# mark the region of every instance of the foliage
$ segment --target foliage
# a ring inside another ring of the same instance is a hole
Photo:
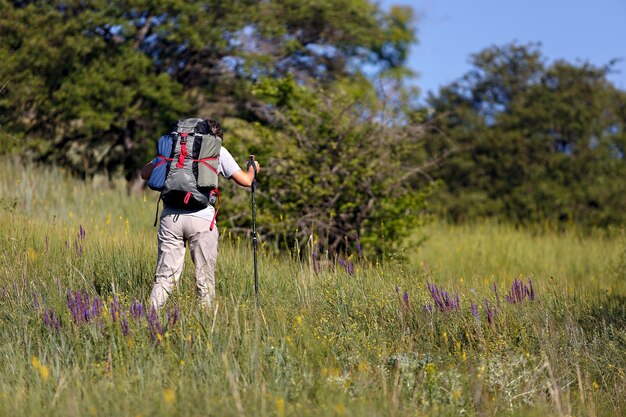
[[[9,199],[17,194],[17,210],[0,209],[5,220],[0,227],[0,415],[56,416],[79,415],[224,415],[301,416],[498,415],[516,416],[573,415],[623,416],[626,409],[624,280],[607,272],[623,251],[623,236],[579,239],[550,230],[537,233],[494,224],[454,226],[432,223],[431,238],[420,248],[419,257],[431,270],[404,265],[373,265],[357,260],[352,276],[336,266],[332,258],[316,272],[309,262],[277,257],[264,246],[259,250],[260,304],[255,308],[252,287],[252,248],[223,229],[217,273],[218,301],[210,314],[200,310],[193,293],[193,265],[187,261],[180,283],[165,309],[155,317],[139,308],[148,299],[156,257],[155,231],[149,219],[153,206],[136,195],[126,198],[123,183],[94,192],[96,180],[76,181],[58,169],[13,166],[0,164],[0,192]],[[423,306],[432,301],[427,281],[459,296],[459,310],[425,312]],[[511,271],[523,273],[525,283],[531,275],[536,299],[509,305],[503,297],[516,276]],[[75,307],[81,302],[92,301],[89,319]],[[484,299],[497,309],[489,325]],[[497,282],[501,300],[492,290]],[[23,186],[18,194],[15,185],[18,180]]]
[[[380,256],[385,248],[390,252],[397,248],[407,233],[424,220],[425,206],[424,201],[430,187],[415,188],[410,186],[410,179],[418,173],[418,166],[424,162],[414,157],[423,144],[415,127],[393,123],[398,117],[393,110],[381,104],[372,90],[360,88],[358,83],[340,81],[326,88],[321,87],[314,91],[300,86],[290,77],[277,82],[267,79],[260,83],[255,93],[274,103],[273,120],[258,150],[268,166],[266,173],[260,178],[260,192],[259,205],[264,207],[259,223],[264,234],[274,240],[285,234],[298,240],[301,246],[312,237],[318,254],[328,250],[332,253],[342,252],[356,236],[361,236],[365,246]]]
[[[1,152],[28,150],[34,158],[59,163],[87,177],[102,172],[122,172],[131,178],[152,151],[155,139],[172,121],[193,113],[212,118],[237,117],[247,121],[263,119],[265,105],[250,94],[250,86],[261,76],[280,78],[291,72],[301,80],[312,76],[331,81],[337,77],[361,72],[361,64],[366,63],[383,71],[402,67],[414,35],[411,10],[394,9],[386,14],[376,5],[364,0],[321,1],[301,3],[288,0],[260,1],[244,0],[235,2],[171,0],[165,1],[91,0],[78,2],[56,1],[18,1],[0,0],[0,37],[4,40],[0,46],[0,133],[3,138]]]
[[[100,33],[109,25],[114,26],[120,22],[114,15],[115,5],[103,1],[75,2],[3,2],[0,56],[3,62],[0,77],[6,87],[0,96],[1,122],[4,130],[20,137],[32,155],[39,159],[57,162],[85,175],[92,175],[99,171],[126,172],[137,165],[145,153],[146,138],[150,138],[167,121],[189,108],[181,97],[182,89],[166,74],[157,74],[149,58],[137,53],[131,45],[118,45]]]
[[[605,78],[611,67],[596,68],[587,63],[577,66],[559,60],[547,66],[537,47],[514,44],[486,49],[472,57],[474,68],[459,80],[441,89],[438,94],[429,96],[429,104],[434,111],[430,121],[430,133],[426,141],[433,150],[449,149],[455,152],[435,175],[447,184],[439,201],[451,217],[458,220],[486,216],[506,218],[519,223],[543,221],[570,222],[602,227],[623,224],[626,219],[622,208],[626,202],[624,150],[626,145],[626,93],[615,88]]]

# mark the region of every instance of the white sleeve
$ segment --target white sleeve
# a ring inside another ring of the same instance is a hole
[[[220,153],[219,166],[219,171],[224,177],[229,178],[236,172],[241,170],[240,166],[239,166],[230,153],[225,147],[221,147]]]

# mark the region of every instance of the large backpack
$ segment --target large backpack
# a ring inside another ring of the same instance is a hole
[[[218,177],[218,171],[219,155],[222,143],[222,139],[214,134],[206,119],[192,118],[179,120],[174,131],[159,138],[157,145],[157,156],[155,160],[155,165],[147,185],[152,189],[161,192],[160,198],[168,207],[189,210],[199,210],[219,202]],[[215,220],[215,216],[211,224],[211,230]]]

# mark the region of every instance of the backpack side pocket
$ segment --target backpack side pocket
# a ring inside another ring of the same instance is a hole
[[[202,143],[198,157],[198,173],[197,184],[199,188],[211,188],[213,189],[218,187],[218,175],[219,157],[222,141],[219,137],[211,135],[202,135]]]
[[[158,191],[162,191],[163,189],[172,158],[173,142],[171,135],[164,135],[159,138],[157,145],[157,156],[153,161],[155,166],[148,180],[148,187],[153,190]]]

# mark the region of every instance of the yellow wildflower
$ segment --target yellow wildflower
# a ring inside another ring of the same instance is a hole
[[[368,372],[370,369],[370,365],[367,363],[362,362],[358,364],[358,368],[359,372]]]
[[[342,416],[346,414],[346,408],[344,404],[340,403],[338,404],[336,404],[334,408],[337,415]]]
[[[50,372],[48,367],[45,365],[41,365],[39,368],[39,372],[42,379],[42,380],[46,381],[49,377]]]
[[[34,356],[31,359],[31,363],[34,368],[39,369],[41,366],[41,364],[38,358]]]
[[[429,375],[430,375],[434,374],[435,370],[435,365],[432,363],[427,363],[424,368],[424,372]]]
[[[456,389],[452,391],[452,397],[453,401],[457,401],[458,400],[461,398],[461,390],[457,389]]]
[[[285,409],[285,400],[282,398],[277,398],[275,401],[276,414],[280,417],[285,417],[286,414]]]
[[[176,395],[174,390],[170,388],[166,388],[163,392],[164,400],[167,404],[173,404],[176,400]]]

